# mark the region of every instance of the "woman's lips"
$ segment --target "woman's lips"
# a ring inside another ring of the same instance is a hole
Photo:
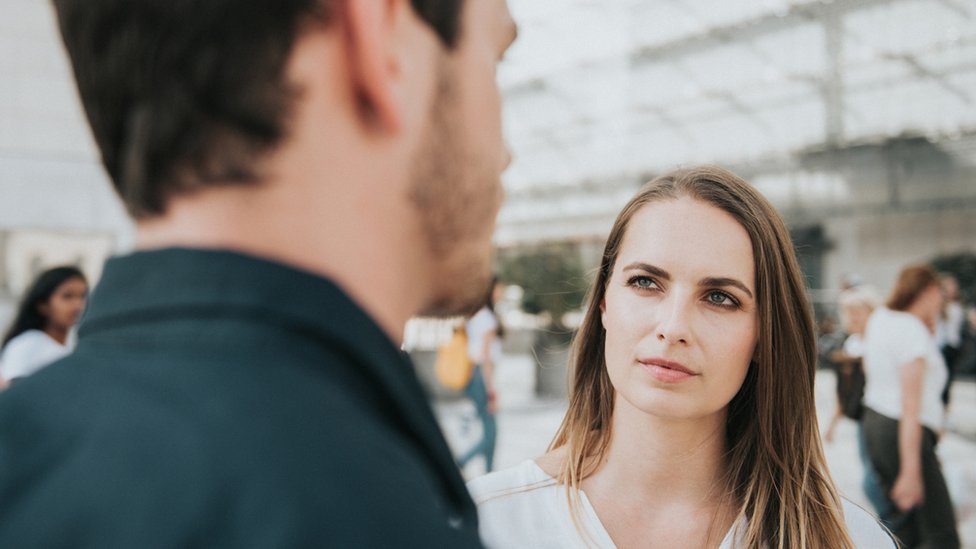
[[[640,359],[639,362],[651,376],[660,381],[668,383],[677,383],[699,375],[686,366],[680,363],[663,359],[655,358],[649,359]]]

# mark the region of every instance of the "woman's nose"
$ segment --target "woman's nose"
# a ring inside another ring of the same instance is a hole
[[[690,341],[690,330],[688,320],[690,306],[681,299],[676,297],[667,299],[662,305],[663,307],[661,320],[657,323],[656,334],[657,339],[671,344],[688,344]]]

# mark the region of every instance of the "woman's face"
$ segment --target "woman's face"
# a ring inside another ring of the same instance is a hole
[[[921,317],[926,323],[934,325],[937,321],[939,315],[944,305],[944,298],[941,285],[937,283],[933,283],[920,293],[911,307],[916,309]]]
[[[754,263],[750,239],[744,228],[729,214],[702,201],[688,197],[651,203],[635,213],[626,231],[601,306],[603,324],[606,331],[606,357],[608,373],[617,394],[616,407],[631,406],[652,415],[677,419],[694,419],[722,414],[743,383],[756,347],[758,332]]]
[[[47,318],[48,326],[59,329],[69,329],[79,322],[85,306],[87,295],[87,283],[82,279],[75,277],[67,280],[58,286],[47,302],[43,303],[40,307],[41,314]]]
[[[497,304],[503,300],[506,287],[500,282],[495,283],[492,289],[492,295],[491,299],[493,304]]]

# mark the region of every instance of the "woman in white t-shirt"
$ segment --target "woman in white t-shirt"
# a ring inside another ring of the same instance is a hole
[[[820,442],[814,403],[816,344],[810,305],[786,225],[768,201],[745,181],[720,167],[703,167],[674,171],[645,185],[623,209],[610,232],[572,353],[569,408],[547,455],[469,483],[478,508],[483,541],[491,548],[667,547],[673,549],[778,547],[829,549],[858,547],[893,548],[895,543],[867,512],[842,500],[831,481]]]
[[[476,411],[482,423],[482,438],[457,460],[460,467],[464,468],[470,460],[479,455],[484,456],[485,472],[492,472],[497,430],[495,415],[496,411],[496,398],[493,380],[494,366],[498,363],[501,353],[501,339],[504,335],[503,328],[496,315],[494,308],[504,288],[497,278],[492,278],[481,307],[466,323],[465,327],[468,343],[468,355],[474,366],[470,380],[464,390],[464,394],[474,403]]]
[[[954,510],[935,450],[943,419],[941,395],[948,373],[933,333],[942,304],[942,296],[937,273],[928,265],[915,265],[903,269],[885,307],[877,309],[869,320],[865,336],[864,364],[867,382],[864,398],[865,411],[862,421],[868,454],[888,501],[881,513],[883,519],[906,547],[933,547],[951,549],[959,547]]]
[[[0,379],[7,383],[32,374],[48,364],[61,358],[71,351],[69,337],[71,330],[77,323],[84,309],[88,290],[87,282],[82,272],[74,267],[66,266],[46,270],[37,277],[21,301],[13,322],[3,340],[0,357]]]

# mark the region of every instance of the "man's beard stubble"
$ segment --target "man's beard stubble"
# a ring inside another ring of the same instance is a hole
[[[434,293],[422,313],[427,316],[452,316],[469,312],[482,298],[491,273],[490,233],[486,238],[483,233],[492,231],[500,202],[501,191],[498,176],[483,156],[478,157],[471,139],[467,139],[461,118],[453,72],[445,59],[439,67],[437,87],[430,114],[427,135],[420,145],[415,159],[408,198],[416,209],[425,238],[428,255],[437,265],[432,270],[436,279],[428,282]],[[483,240],[487,240],[489,249],[480,249]]]

